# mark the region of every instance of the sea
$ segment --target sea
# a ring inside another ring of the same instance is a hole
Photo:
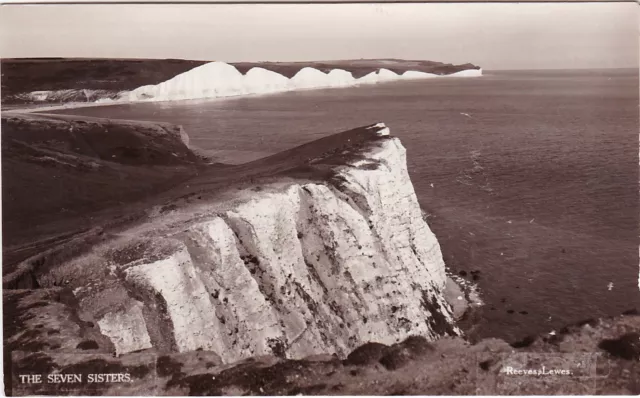
[[[189,135],[193,147],[220,162],[241,163],[272,154],[344,130],[383,121],[407,149],[409,173],[428,222],[440,242],[444,258],[450,271],[478,284],[484,304],[478,311],[474,334],[480,337],[499,337],[513,342],[531,334],[548,333],[579,321],[618,314],[632,308],[640,309],[639,274],[639,142],[639,88],[638,69],[612,69],[604,70],[486,71],[482,78],[444,78],[395,82],[349,88],[300,91],[279,94],[225,99],[132,104],[66,110],[61,113],[125,119],[159,121],[181,124]]]

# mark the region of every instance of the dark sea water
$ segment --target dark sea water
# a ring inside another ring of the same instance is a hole
[[[487,72],[483,78],[454,78],[381,84],[356,88],[306,91],[251,98],[130,105],[79,109],[64,112],[114,118],[165,121],[184,125],[192,144],[224,162],[242,162],[289,148],[345,129],[384,121],[407,148],[409,171],[422,207],[430,214],[428,221],[440,241],[447,265],[457,272],[480,270],[479,284],[485,304],[478,330],[480,336],[492,336],[515,340],[530,334],[549,331],[584,319],[617,314],[629,308],[640,308],[638,285],[638,132],[638,72],[634,70],[602,70],[594,71],[543,71]]]

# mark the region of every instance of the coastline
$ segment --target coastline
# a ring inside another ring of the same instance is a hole
[[[349,70],[333,69],[328,74],[311,67],[304,67],[290,79],[275,72],[259,67],[254,67],[244,74],[240,74],[234,66],[221,62],[212,62],[187,71],[155,86],[149,85],[130,90],[121,91],[115,99],[110,97],[100,98],[90,102],[76,101],[59,104],[46,105],[48,97],[56,97],[58,92],[68,94],[69,91],[81,92],[85,89],[68,89],[49,91],[36,91],[19,95],[32,98],[33,106],[24,107],[19,104],[5,104],[3,108],[10,107],[2,112],[9,113],[28,113],[114,105],[131,105],[136,103],[186,101],[209,101],[230,98],[241,98],[280,94],[288,92],[356,87],[365,85],[443,78],[482,77],[482,69],[464,69],[447,74],[439,75],[408,69],[402,75],[384,68],[356,79]],[[200,79],[200,86],[210,86],[215,95],[193,93],[189,94],[146,94],[156,91],[163,93],[166,87],[180,86],[183,79],[189,84]],[[219,81],[231,78],[236,81],[235,86],[216,88],[216,79],[210,80],[212,75],[220,74]],[[244,80],[250,79],[249,73],[255,71],[259,76],[258,86],[245,87]],[[294,83],[298,77],[310,74],[319,81],[299,79],[304,81],[300,87]],[[211,70],[201,77],[197,75],[207,68]],[[274,84],[274,78],[277,86],[269,86]],[[339,79],[334,82],[332,78]]]

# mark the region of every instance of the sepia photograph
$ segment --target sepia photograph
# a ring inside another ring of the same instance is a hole
[[[639,5],[633,2],[200,4],[196,3],[0,4],[3,380],[6,396],[52,396],[535,395],[640,395]]]

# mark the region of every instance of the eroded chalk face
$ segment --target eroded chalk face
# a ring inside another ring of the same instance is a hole
[[[143,86],[121,95],[121,101],[157,101],[214,98],[253,94],[263,94],[308,89],[315,89],[343,87],[411,79],[426,79],[440,76],[435,74],[416,71],[407,71],[401,74],[384,68],[379,69],[359,78],[354,77],[352,71],[336,68],[331,70],[327,73],[312,67],[303,67],[290,78],[264,68],[254,67],[245,74],[240,73],[234,66],[221,62],[213,62],[200,66],[159,84]],[[451,75],[462,77],[481,76],[483,71],[476,69],[458,72]]]
[[[212,202],[205,205],[208,216],[186,212],[181,216],[159,215],[147,224],[122,233],[121,248],[108,247],[101,253],[91,253],[91,264],[111,270],[108,275],[91,280],[91,288],[78,286],[75,290],[84,314],[98,320],[98,326],[121,354],[154,346],[164,350],[183,352],[199,350],[215,351],[226,363],[261,355],[302,358],[315,354],[337,354],[342,357],[369,340],[391,345],[413,335],[421,335],[431,340],[460,333],[454,324],[452,313],[442,294],[446,281],[444,264],[437,240],[425,222],[406,168],[405,149],[397,138],[377,140],[375,136],[389,136],[389,129],[383,122],[366,127],[374,137],[367,145],[352,147],[355,156],[347,156],[331,170],[339,178],[328,181],[275,183],[225,203]],[[84,270],[90,262],[86,257],[74,260]],[[107,301],[117,289],[119,300]]]

